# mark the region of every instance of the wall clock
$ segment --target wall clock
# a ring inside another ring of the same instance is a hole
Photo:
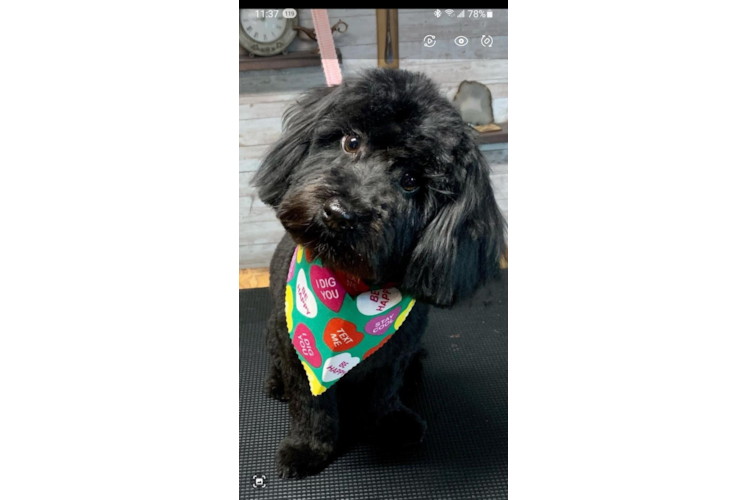
[[[251,54],[261,56],[270,56],[285,52],[296,36],[296,32],[293,28],[298,25],[298,10],[292,9],[239,9],[240,25],[239,36],[240,45],[246,49]],[[283,17],[288,16],[293,12],[293,17]]]

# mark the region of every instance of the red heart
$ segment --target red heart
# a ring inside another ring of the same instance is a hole
[[[363,333],[357,331],[355,324],[339,318],[333,318],[328,322],[324,332],[324,340],[327,346],[334,352],[340,352],[348,350],[354,347],[360,343],[364,337]]]
[[[333,274],[338,278],[338,281],[352,297],[354,297],[370,289],[368,285],[357,277],[349,275],[341,271],[337,271]]]

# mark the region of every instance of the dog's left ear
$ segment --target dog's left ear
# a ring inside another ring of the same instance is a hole
[[[455,172],[464,173],[460,183],[460,190],[448,204],[440,210],[422,233],[408,265],[402,286],[421,300],[440,306],[449,306],[462,299],[468,297],[489,280],[498,276],[500,256],[504,253],[506,223],[498,208],[490,182],[488,164],[476,145],[472,145],[468,153],[461,158],[463,165],[455,165]]]

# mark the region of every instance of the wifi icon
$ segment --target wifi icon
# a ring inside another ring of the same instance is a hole
[[[449,17],[453,17],[454,13],[454,10],[448,9],[444,11]]]

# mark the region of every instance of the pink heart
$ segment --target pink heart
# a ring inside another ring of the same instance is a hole
[[[287,282],[291,281],[294,275],[295,268],[298,250],[298,246],[297,246],[294,252],[290,265],[287,277]]]
[[[310,276],[314,293],[328,308],[335,312],[339,312],[342,306],[346,292],[333,273],[326,269],[316,265],[311,265]]]
[[[312,333],[308,327],[302,323],[299,323],[295,331],[293,338],[293,344],[297,351],[314,367],[319,368],[322,362],[321,356],[317,348],[315,339]]]

